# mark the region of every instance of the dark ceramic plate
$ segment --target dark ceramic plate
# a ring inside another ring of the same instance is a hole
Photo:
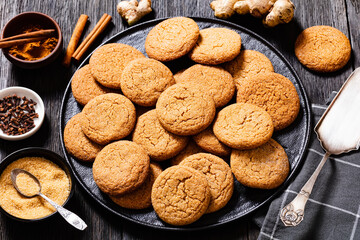
[[[310,128],[310,109],[306,94],[299,78],[289,63],[278,50],[271,46],[267,41],[256,34],[244,28],[231,23],[219,20],[193,17],[201,29],[212,27],[223,27],[232,29],[239,33],[242,39],[242,49],[251,49],[259,51],[266,55],[270,59],[274,66],[276,72],[285,76],[291,80],[295,86],[299,95],[301,107],[300,112],[296,120],[292,125],[281,131],[276,133],[274,137],[284,148],[289,158],[291,168],[289,176],[284,184],[278,188],[273,190],[261,190],[246,188],[235,180],[235,186],[234,193],[230,201],[224,208],[217,212],[206,215],[196,222],[190,225],[183,227],[177,227],[166,224],[158,218],[152,208],[144,210],[131,210],[120,207],[116,205],[104,194],[99,189],[96,185],[93,179],[91,165],[80,162],[75,159],[65,151],[62,134],[66,123],[73,116],[83,109],[75,100],[72,94],[70,84],[70,82],[67,88],[63,100],[60,119],[61,129],[60,135],[65,156],[71,167],[75,176],[84,189],[99,203],[108,210],[125,219],[144,225],[156,228],[175,230],[191,230],[208,228],[216,226],[232,221],[248,214],[267,202],[274,198],[274,196],[281,192],[294,175],[301,162],[308,143]],[[153,27],[164,19],[158,19],[137,25],[117,34],[102,44],[111,43],[121,43],[128,44],[136,48],[145,54],[145,49],[144,45],[147,34]],[[179,70],[189,66],[191,63],[186,57],[167,64],[174,73]],[[89,57],[80,65],[80,67],[88,63]]]

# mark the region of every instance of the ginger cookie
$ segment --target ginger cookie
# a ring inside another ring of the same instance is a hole
[[[183,83],[179,83],[172,86],[165,90],[160,96],[156,105],[157,116],[162,126],[167,130],[178,135],[193,135],[198,133],[207,128],[211,123],[215,115],[215,104],[211,96],[197,88],[192,86],[188,86]]]
[[[189,57],[194,61],[198,63],[209,65],[215,65],[223,63],[229,61],[233,60],[240,52],[241,44],[241,39],[240,35],[236,32],[232,30],[225,28],[208,28],[200,31],[200,35],[197,41],[196,45],[189,54]]]
[[[150,158],[141,146],[133,142],[124,140],[120,140],[107,145],[99,152],[93,164],[93,177],[100,190],[109,195],[118,195],[130,192],[138,188],[147,179],[150,166]]]
[[[157,60],[162,61],[170,61],[181,57],[187,54],[195,45],[198,39],[199,35],[199,28],[195,21],[189,18],[183,17],[177,17],[173,18],[170,18],[156,25],[149,33],[146,38],[145,43],[145,49],[148,56]]]
[[[342,32],[335,28],[328,26],[314,26],[304,30],[298,37],[295,43],[295,54],[298,59],[303,65],[311,70],[319,72],[334,72],[344,67],[349,60],[351,55],[351,45],[349,40]]]
[[[230,73],[220,67],[214,66],[207,66],[199,64],[196,64],[183,72],[177,81],[177,83],[195,84],[199,86],[201,90],[208,93],[213,97],[216,107],[221,107],[227,104],[232,98],[234,94],[235,90],[235,85],[232,77]]]
[[[185,166],[193,168],[201,172],[205,175],[208,182],[210,188],[211,198],[209,206],[206,213],[209,213],[217,211],[225,206],[230,199],[233,193],[234,185],[234,181],[231,169],[227,163],[222,159],[214,155],[206,153],[199,153],[190,156],[185,159],[180,164],[180,166]]]
[[[170,160],[170,164],[173,165],[177,165],[181,162],[187,157],[194,154],[204,152],[204,150],[199,147],[191,138],[188,143],[184,149],[176,156]]]
[[[135,125],[136,117],[136,111],[134,106],[131,101],[122,95],[113,93],[107,93],[94,98],[82,109],[83,116],[81,124],[83,131],[88,138],[99,144],[104,145],[114,140],[118,140],[127,136],[130,134]]]
[[[138,58],[143,58],[145,57],[140,51],[133,47],[125,44],[117,43],[112,43],[110,44],[106,44],[96,49],[90,58],[89,63],[91,73],[96,80],[102,85],[106,87],[111,88],[119,89],[121,86],[121,80],[122,72],[126,65],[131,61]]]
[[[179,136],[165,130],[160,123],[158,119],[156,113],[155,109],[147,112],[140,116],[137,121],[136,125],[133,132],[132,140],[143,147],[151,158],[152,160],[161,161],[171,158],[178,154],[182,149],[186,147],[188,141],[188,137],[184,136]]]
[[[204,174],[192,168],[178,165],[170,167],[163,171],[157,179],[156,179],[152,189],[151,198],[153,207],[158,216],[165,222],[174,225],[185,225],[193,223],[201,217],[207,210],[211,199],[210,190],[207,180]]]
[[[158,98],[163,91],[167,88],[175,83],[172,72],[165,65],[158,61],[153,59],[144,58],[140,58],[132,61],[125,67],[122,73],[121,82],[121,89],[124,95],[129,98],[133,102],[142,106],[154,106]]]
[[[214,154],[218,156],[229,156],[231,152],[231,149],[224,144],[218,140],[218,138],[214,135],[212,126],[211,126],[206,129],[198,134],[193,136],[193,139],[199,147],[203,149],[207,152]]]
[[[250,150],[232,150],[230,161],[232,171],[239,182],[248,187],[264,189],[272,189],[277,187],[284,182],[289,173],[289,163],[287,155],[281,145],[271,138],[267,143],[257,148]]]
[[[73,95],[77,102],[81,104],[81,105],[85,105],[92,99],[97,96],[111,92],[111,90],[103,86],[97,82],[91,74],[89,65],[86,65],[76,71],[72,79],[71,83],[71,87]]]
[[[262,108],[268,112],[273,120],[274,130],[280,130],[290,125],[297,117],[300,107],[300,101],[295,87],[289,79],[281,75],[282,74],[268,72],[266,73],[260,74],[250,79],[243,80],[237,92],[237,102],[242,102],[254,104]]]
[[[93,161],[98,153],[103,147],[87,138],[83,132],[81,128],[81,124],[82,112],[73,116],[67,123],[64,129],[64,142],[66,149],[69,153],[75,157],[80,160],[87,161]]]
[[[181,75],[186,69],[181,69],[183,70],[180,70],[173,75],[173,77],[176,83],[177,81],[178,83],[178,79],[179,79]]]
[[[257,51],[251,50],[241,50],[240,54],[236,58],[231,61],[224,64],[224,68],[233,76],[235,84],[238,89],[243,80],[252,78],[257,75],[261,73],[270,72],[274,72],[273,66],[270,60],[263,54]]]
[[[271,138],[273,131],[273,123],[271,117],[264,109],[249,103],[236,103],[223,108],[218,114],[214,122],[213,131],[216,137],[222,142],[231,148],[242,149],[250,149],[255,148],[267,142]]]
[[[162,170],[160,166],[158,164],[154,163],[150,163],[150,168],[148,176],[144,183],[139,187],[133,191],[126,194],[114,196],[109,195],[112,201],[122,207],[130,209],[143,209],[147,208],[151,206],[151,192],[153,184],[156,178],[161,174]]]

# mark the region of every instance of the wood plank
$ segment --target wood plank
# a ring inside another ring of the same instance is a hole
[[[348,23],[349,29],[350,39],[352,47],[352,63],[353,69],[354,69],[360,66],[360,59],[359,54],[360,48],[360,44],[359,40],[360,34],[359,24],[360,20],[360,2],[357,0],[346,0],[347,16]]]

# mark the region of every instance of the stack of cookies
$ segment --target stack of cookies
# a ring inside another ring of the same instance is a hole
[[[285,180],[289,172],[289,163],[285,151],[272,137],[273,132],[282,130],[291,124],[297,116],[300,106],[296,89],[289,79],[275,72],[271,62],[263,53],[251,50],[241,50],[241,37],[237,32],[224,28],[209,28],[201,30],[191,18],[177,17],[162,21],[150,31],[146,39],[145,48],[148,58],[131,46],[119,43],[105,44],[92,54],[89,63],[75,73],[71,85],[74,98],[84,107],[82,111],[69,120],[64,130],[64,140],[67,151],[79,160],[93,162],[93,178],[100,190],[108,195],[117,204],[124,208],[141,209],[152,206],[159,217],[167,223],[174,225],[184,225],[192,223],[205,214],[217,211],[225,206],[232,196],[234,188],[234,175],[239,182],[248,187],[266,189],[276,188]],[[186,56],[195,64],[188,68],[173,74],[165,63]],[[227,162],[230,155],[230,167]]]

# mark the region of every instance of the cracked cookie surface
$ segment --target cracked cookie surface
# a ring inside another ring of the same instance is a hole
[[[81,124],[82,112],[73,116],[67,123],[64,129],[64,143],[67,151],[72,155],[78,159],[85,161],[93,161],[98,153],[103,147],[103,146],[91,141],[83,132],[81,128]]]
[[[180,164],[180,166],[185,166],[193,168],[203,173],[206,177],[210,189],[211,197],[210,203],[206,213],[209,213],[217,211],[225,206],[230,199],[233,193],[234,185],[234,181],[233,177],[232,172],[228,164],[222,159],[214,155],[206,153],[199,153],[190,156],[184,159]]]
[[[121,141],[114,142],[104,147],[98,154],[93,165],[93,177],[100,190],[110,195],[115,195],[124,194],[132,191],[139,187],[145,181],[148,176],[150,164],[150,158],[141,146],[133,142],[124,140],[119,140]]]
[[[235,85],[232,77],[230,73],[220,67],[216,66],[208,66],[197,64],[189,68],[184,71],[179,77],[176,81],[177,83],[194,84],[200,87],[202,91],[209,93],[213,97],[216,107],[220,107],[226,105],[230,101],[234,94],[235,90]]]
[[[109,195],[112,201],[113,201],[120,206],[125,208],[134,209],[143,209],[147,208],[151,206],[151,192],[153,184],[156,178],[161,174],[162,170],[161,168],[158,164],[154,163],[150,163],[150,168],[148,176],[144,183],[139,187],[133,191],[122,195],[114,196]]]
[[[194,222],[200,218],[206,211],[209,205],[211,196],[209,187],[205,175],[194,169],[189,167],[177,165],[170,167],[163,171],[157,179],[156,179],[152,189],[151,200],[155,211],[160,218],[167,223],[174,225],[186,225]]]
[[[240,54],[236,58],[231,61],[224,63],[224,68],[233,76],[235,84],[237,88],[241,85],[242,81],[246,79],[249,79],[261,73],[270,72],[274,72],[273,66],[270,60],[263,54],[257,51],[253,50],[241,50]]]
[[[274,130],[280,130],[290,125],[297,117],[300,107],[300,101],[295,87],[289,79],[277,73],[263,73],[265,74],[260,74],[250,79],[244,80],[238,89],[237,96],[237,102],[242,102],[254,104],[262,108],[268,112],[273,120]]]
[[[134,106],[131,101],[122,95],[113,93],[107,93],[94,98],[82,110],[83,115],[81,127],[85,135],[98,144],[104,145],[114,140],[117,140],[125,137],[130,134],[135,125],[136,115],[136,111]]]
[[[349,60],[351,55],[351,45],[349,40],[342,32],[335,28],[328,26],[314,26],[304,30],[297,38],[295,44],[295,55],[302,64],[313,71],[322,72],[334,72],[344,67]]]
[[[264,189],[272,189],[277,187],[284,182],[289,173],[289,163],[287,155],[281,145],[271,138],[267,143],[257,148],[250,150],[232,150],[230,161],[232,171],[239,182],[248,187]]]
[[[179,136],[172,133],[163,128],[158,119],[156,113],[156,109],[148,111],[139,117],[134,130],[132,138],[134,142],[142,146],[153,160],[160,161],[166,160],[177,155],[180,151],[186,147],[188,141],[188,137],[184,136]]]
[[[110,44],[106,44],[96,49],[90,58],[89,63],[91,73],[96,80],[102,85],[106,87],[111,88],[120,89],[121,85],[121,78],[122,72],[126,65],[131,61],[138,58],[143,58],[145,57],[140,51],[133,47],[125,44],[117,43],[112,43]]]
[[[244,103],[236,103],[223,108],[218,114],[214,122],[213,131],[216,137],[227,146],[238,149],[250,149],[255,148],[267,142],[271,138],[273,131],[273,124],[270,115],[263,109],[252,104]]]
[[[203,149],[207,152],[214,154],[218,156],[229,156],[231,152],[231,149],[221,142],[219,140],[215,135],[213,132],[213,130],[212,126],[211,126],[206,129],[198,134],[193,136],[193,139],[199,147]]]
[[[189,18],[183,17],[175,17],[163,21],[155,26],[148,34],[145,41],[145,49],[148,56],[157,60],[162,61],[170,61],[181,57],[187,54],[195,45],[198,39],[199,35],[199,28],[195,21]]]
[[[241,43],[241,39],[240,35],[236,32],[232,30],[225,28],[208,28],[200,31],[200,35],[194,48],[190,51],[189,56],[192,60],[198,63],[209,65],[215,65],[223,63],[229,61],[233,59],[240,53]]]
[[[91,74],[89,65],[86,65],[76,71],[72,79],[71,83],[71,87],[73,95],[77,102],[81,104],[81,105],[85,105],[92,99],[97,96],[111,92],[111,90],[103,86],[97,82]]]
[[[153,59],[143,58],[139,58],[141,59],[136,59],[127,64],[122,73],[121,82],[121,89],[124,95],[129,98],[133,102],[142,106],[154,106],[161,93],[167,88],[175,83],[172,72],[165,65],[158,61]]]
[[[156,105],[156,110],[157,116],[162,126],[167,130],[178,135],[193,135],[199,133],[210,125],[215,115],[215,104],[211,96],[196,87],[187,85],[183,83],[178,83],[165,90],[160,96]]]

